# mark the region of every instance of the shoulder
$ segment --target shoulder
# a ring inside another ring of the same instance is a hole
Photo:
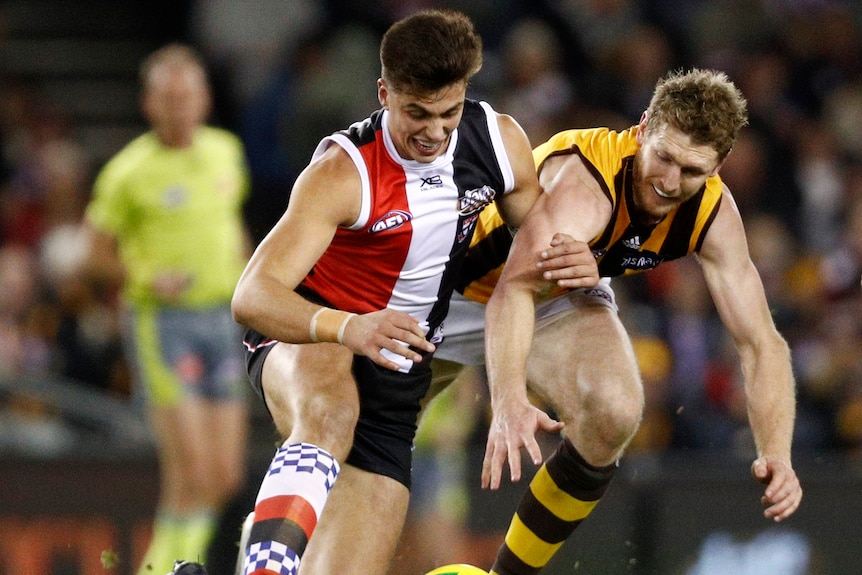
[[[715,215],[705,235],[704,242],[699,252],[699,257],[716,261],[724,261],[731,255],[742,255],[747,257],[748,253],[747,241],[742,218],[736,203],[728,187],[719,181],[720,186],[719,195],[719,201]]]
[[[465,99],[461,125],[477,123],[480,124],[498,124],[500,131],[507,131],[515,130],[523,133],[522,128],[512,116],[495,110],[492,105],[487,102],[469,99]]]
[[[464,106],[461,120],[459,124],[459,131],[464,132],[474,129],[487,128],[490,132],[490,136],[493,140],[497,132],[505,140],[516,138],[526,138],[524,131],[514,118],[506,114],[498,112],[487,102],[468,99],[464,100]]]
[[[136,137],[130,141],[108,160],[105,166],[114,166],[137,162],[150,156],[159,146],[158,140],[154,132],[148,131]]]
[[[538,180],[533,160],[531,144],[523,128],[513,117],[506,114],[497,114],[497,119],[502,140],[516,179],[522,183],[526,180],[531,186],[534,182],[538,187]]]
[[[337,131],[325,138],[322,143],[331,140],[344,138],[349,141],[353,145],[360,147],[378,140],[379,135],[383,128],[383,123],[384,109],[378,109],[368,117],[360,121],[355,122],[345,129]]]
[[[350,155],[340,145],[332,144],[320,151],[302,171],[296,180],[290,195],[289,208],[290,213],[302,213],[304,218],[311,220],[328,221],[333,225],[350,226],[358,219],[361,210],[363,185],[359,170]]]
[[[603,159],[611,159],[616,163],[626,157],[633,155],[637,150],[638,146],[634,128],[620,132],[604,127],[581,129],[569,129],[557,133],[535,148],[534,157],[538,167],[551,156],[572,153],[576,153],[592,161],[599,161]]]
[[[158,147],[155,135],[151,132],[146,132],[133,139],[108,160],[98,173],[97,181],[120,180],[133,174],[137,168],[149,158]]]
[[[603,197],[602,204],[614,204],[619,193],[620,176],[638,149],[636,133],[634,128],[620,132],[603,127],[566,130],[558,133],[533,150],[533,158],[540,180],[544,186],[551,186],[551,182],[558,181],[563,187],[581,189],[599,197]]]
[[[527,135],[518,122],[510,115],[498,112],[488,103],[466,99],[461,123],[458,130],[462,132],[464,127],[477,124],[487,126],[492,142],[497,139],[504,144],[507,154],[511,156],[514,150],[521,154],[525,146],[528,153],[531,149]]]
[[[496,113],[496,117],[502,137],[507,141],[514,140],[521,142],[525,142],[529,145],[529,140],[522,126],[510,115],[502,113]]]
[[[506,114],[497,113],[492,111],[493,117],[496,121],[497,131],[509,169],[508,192],[503,195],[498,206],[505,221],[514,226],[519,226],[525,217],[530,208],[539,196],[541,192],[536,171],[533,164],[531,144],[524,130],[514,118]]]
[[[725,221],[731,224],[738,224],[741,229],[742,223],[742,217],[736,202],[729,188],[721,180],[717,180],[715,188],[713,192],[719,194],[716,201],[719,202],[716,219],[721,218]]]
[[[324,140],[320,145],[313,158],[302,172],[301,176],[304,181],[312,180],[322,182],[339,187],[347,185],[358,185],[359,177],[354,159],[344,147],[345,142],[338,140]]]

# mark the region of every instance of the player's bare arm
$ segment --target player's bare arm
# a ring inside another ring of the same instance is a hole
[[[519,228],[530,209],[545,195],[541,193],[544,184],[540,184],[536,172],[529,141],[523,130],[509,115],[498,115],[499,124],[515,176],[516,188],[497,202],[502,217],[512,228]],[[556,280],[558,285],[565,288],[588,287],[594,285],[598,280],[597,268],[586,242],[574,240],[570,234],[575,232],[563,216],[559,222],[559,226],[539,252],[540,259],[535,265],[542,268],[545,280]],[[574,178],[559,178],[557,182],[549,181],[546,185],[566,185],[576,194],[581,193],[580,182],[574,182],[579,177],[589,178],[591,188],[587,193],[597,201],[599,213],[596,222],[610,216],[610,203],[603,195],[598,185],[581,163],[580,158],[576,158],[575,170],[579,170]],[[573,171],[566,163],[552,158],[543,168],[545,174]]]
[[[296,181],[288,208],[283,216],[254,252],[236,288],[232,303],[235,320],[280,341],[292,343],[308,343],[313,341],[310,327],[312,318],[321,306],[309,302],[293,291],[330,244],[338,226],[349,225],[357,218],[360,206],[360,182],[358,173],[346,153],[338,146],[331,146],[321,158],[307,167]],[[382,310],[374,313],[352,317],[343,330],[341,342],[356,353],[365,355],[380,364],[393,369],[398,367],[380,354],[382,348],[414,360],[421,358],[398,341],[404,342],[420,349],[434,350],[416,321],[407,314],[391,310]]]
[[[757,457],[752,466],[752,475],[766,486],[762,499],[765,517],[778,521],[784,520],[794,513],[802,499],[802,490],[791,462],[791,449],[795,412],[795,386],[788,346],[774,325],[759,274],[750,259],[741,218],[730,194],[726,189],[719,212],[708,233],[699,256],[709,289],[724,324],[733,338],[739,353],[744,377],[749,419],[757,449]]]
[[[126,272],[125,267],[119,257],[117,239],[114,235],[96,228],[89,220],[85,220],[88,246],[87,256],[82,263],[82,268],[86,276],[96,281],[115,286],[121,285],[125,279]]]
[[[511,481],[519,481],[521,474],[521,448],[525,449],[534,464],[541,465],[542,455],[535,437],[537,430],[556,431],[562,426],[528,401],[526,390],[526,366],[535,326],[535,303],[554,289],[555,283],[543,277],[544,269],[537,266],[542,254],[552,248],[552,240],[563,238],[559,230],[583,238],[594,230],[580,226],[579,215],[582,190],[576,188],[583,185],[576,172],[569,178],[557,171],[558,177],[548,177],[546,191],[536,201],[515,237],[503,274],[486,309],[486,354],[493,415],[483,463],[482,486],[494,489],[499,487],[504,465],[508,462]],[[569,242],[568,249],[560,248],[568,270],[581,269],[580,285],[594,285],[599,278],[595,261],[585,243],[580,242],[580,251],[570,249],[579,242]],[[596,216],[592,225],[600,226],[600,216]],[[593,192],[587,192],[586,198],[594,198]]]
[[[504,464],[508,462],[511,480],[518,481],[521,475],[520,448],[525,448],[531,459],[537,465],[541,463],[541,452],[535,438],[536,431],[541,428],[555,431],[560,425],[529,403],[526,390],[526,363],[532,340],[535,321],[535,300],[539,289],[548,282],[542,280],[540,271],[536,266],[535,251],[530,249],[527,237],[533,234],[532,229],[541,226],[534,214],[542,212],[531,212],[516,235],[503,273],[486,308],[486,356],[493,415],[488,437],[482,473],[482,487],[499,488]]]
[[[526,389],[523,377],[513,377],[513,386],[504,381],[498,386],[492,386],[492,404],[495,414],[482,471],[482,487],[498,488],[504,463],[508,458],[514,482],[520,478],[520,446],[525,445],[533,460],[541,459],[541,454],[533,436],[536,429],[536,423],[520,430],[520,422],[542,416],[546,417],[545,425],[554,426],[554,422],[530,405],[526,395]],[[497,201],[501,215],[512,228],[520,228],[532,206],[542,195],[532,158],[531,146],[521,127],[510,117],[500,114],[498,121],[515,177],[516,185],[514,190]],[[529,338],[526,344],[528,350],[532,335],[533,315],[533,298],[529,296],[520,304],[500,303],[505,309],[524,317],[526,322],[520,328]],[[521,336],[513,333],[505,334],[501,331],[499,337],[510,341],[487,343],[487,347],[494,346],[500,349],[499,359],[488,361],[520,364],[521,360],[505,356],[505,350],[524,344],[511,340]],[[503,330],[508,330],[505,319],[499,322],[492,320],[485,332],[489,334],[496,324]],[[519,352],[524,357],[522,371],[525,372],[526,355]],[[500,300],[518,299],[516,294],[512,299],[500,296]],[[495,449],[498,436],[502,445]]]
[[[559,214],[559,221],[550,225],[559,225],[545,249],[539,249],[537,266],[542,269],[544,280],[554,280],[559,287],[570,289],[595,285],[598,280],[598,273],[587,242],[603,230],[611,215],[612,206],[593,175],[585,166],[582,159],[576,153],[548,158],[540,168],[540,184],[546,191],[549,205],[544,208],[550,215]],[[576,216],[570,213],[575,207],[578,211]]]

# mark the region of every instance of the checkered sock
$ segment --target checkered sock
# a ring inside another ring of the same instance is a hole
[[[245,552],[244,575],[294,575],[298,572],[301,557],[323,509],[327,498],[339,472],[339,466],[331,454],[321,448],[307,443],[290,444],[286,442],[278,450],[261,485],[255,507],[255,515],[248,546]]]

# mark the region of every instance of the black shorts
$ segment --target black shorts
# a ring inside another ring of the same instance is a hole
[[[359,392],[360,410],[352,448],[346,460],[349,464],[366,471],[390,477],[411,488],[412,451],[421,399],[427,394],[431,381],[430,354],[409,373],[397,372],[380,366],[363,356],[354,356],[352,370]],[[249,378],[253,387],[266,403],[262,388],[262,371],[265,358],[276,342],[253,330],[247,330],[245,336],[246,362]]]

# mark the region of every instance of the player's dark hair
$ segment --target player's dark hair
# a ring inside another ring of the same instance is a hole
[[[460,81],[467,82],[482,66],[482,42],[470,19],[460,12],[445,10],[428,10],[416,13],[393,24],[386,32],[381,42],[380,57],[382,68],[382,76],[392,90],[412,94],[428,94]]]
[[[690,136],[694,142],[700,145],[711,145],[717,152],[722,161],[731,150],[740,129],[748,123],[747,102],[740,91],[723,72],[695,68],[687,72],[673,71],[658,82],[647,111],[647,131],[663,125],[669,125]]]

